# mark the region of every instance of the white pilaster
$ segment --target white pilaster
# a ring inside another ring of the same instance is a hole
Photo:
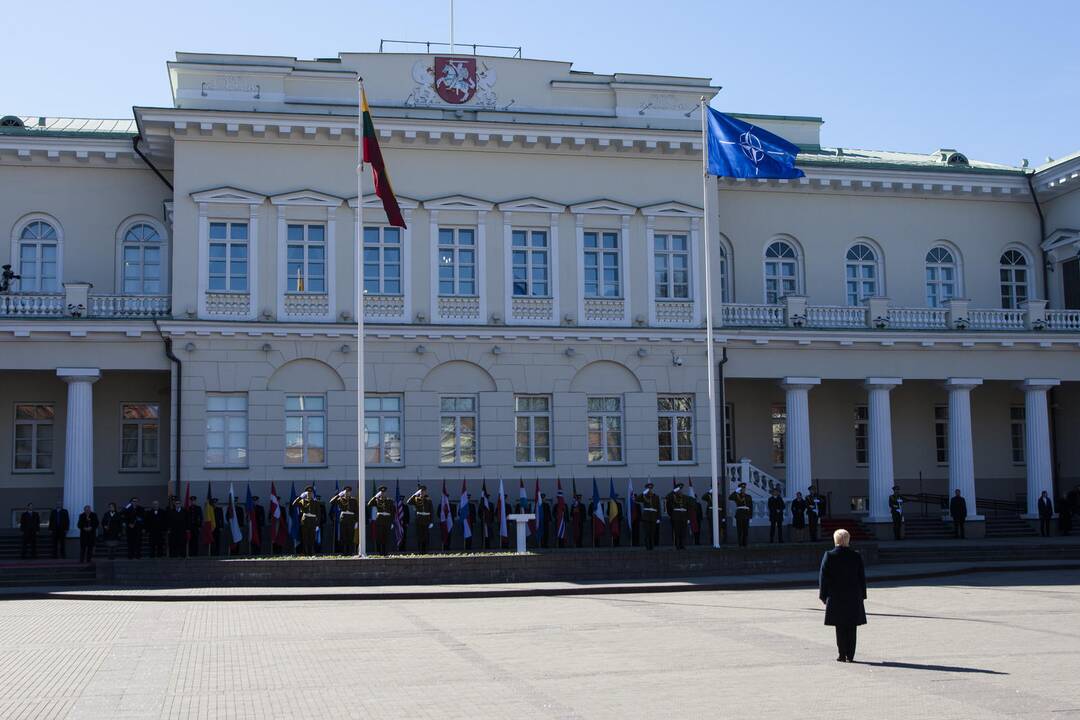
[[[84,368],[57,368],[57,375],[68,384],[68,395],[66,425],[63,505],[71,518],[77,518],[86,505],[93,506],[94,485],[93,480],[93,407],[92,384],[100,378],[100,369]],[[73,521],[68,536],[77,537],[78,531]]]
[[[1058,379],[1027,379],[1020,385],[1025,394],[1025,457],[1027,469],[1027,515],[1038,518],[1038,499],[1044,489],[1053,498],[1053,479],[1050,443],[1047,393],[1051,388],[1060,384]]]
[[[782,386],[786,392],[786,410],[787,414],[785,444],[786,484],[786,496],[790,498],[797,492],[802,492],[804,497],[808,494],[808,489],[811,483],[811,458],[808,391],[821,383],[821,379],[816,377],[787,377],[783,379]]]
[[[894,473],[892,440],[890,391],[903,382],[901,378],[870,377],[865,380],[865,387],[868,392],[868,437],[869,471],[868,494],[868,522],[888,522],[891,518],[888,505],[888,498],[894,483]]]
[[[982,384],[983,380],[978,378],[949,378],[945,384],[949,392],[948,409],[948,444],[949,486],[948,497],[953,498],[956,490],[960,491],[966,502],[968,511],[968,519],[980,519],[976,511],[976,493],[974,477],[974,461],[970,398],[971,391]]]

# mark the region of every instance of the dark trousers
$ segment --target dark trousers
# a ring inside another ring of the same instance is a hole
[[[169,533],[169,556],[175,558],[184,557],[186,544],[185,539],[185,531],[181,530],[174,530]]]
[[[960,539],[965,539],[965,529],[966,517],[953,517],[954,533],[954,537]]]
[[[903,522],[903,516],[895,513],[892,516],[892,520],[893,532],[895,540],[902,540]]]
[[[51,535],[51,541],[53,554],[55,558],[66,558],[65,535]]]
[[[677,513],[671,520],[672,526],[674,547],[677,549],[684,549],[687,529],[687,520],[684,513]]]
[[[426,520],[422,521],[418,521],[414,524],[417,540],[416,545],[418,554],[424,554],[428,552],[430,532],[428,527],[429,522]]]
[[[739,547],[748,547],[748,534],[750,522],[750,514],[744,511],[736,514],[737,536]]]
[[[190,532],[190,536],[187,543],[188,547],[188,557],[194,557],[198,555],[199,545],[199,538],[200,528],[193,528]]]
[[[838,655],[844,657],[850,660],[854,659],[856,649],[857,633],[857,626],[853,625],[847,626],[835,626]]]
[[[783,544],[783,520],[770,520],[770,543],[774,541],[774,534],[777,541]]]
[[[641,524],[640,520],[636,520],[632,522],[631,533],[631,541],[633,546],[638,546],[640,543],[640,528]]]
[[[659,525],[657,521],[653,520],[648,520],[642,523],[642,529],[644,536],[644,542],[646,550],[651,550],[658,544],[658,537]],[[655,515],[655,513],[647,513],[646,518],[650,515]]]
[[[153,531],[149,533],[150,551],[150,557],[163,557],[165,554],[164,531]]]
[[[317,525],[315,517],[303,518],[301,522],[301,551],[303,555],[311,556],[314,555],[316,530]]]
[[[377,519],[375,525],[375,540],[376,550],[379,554],[384,556],[389,554],[389,539],[391,527],[391,521],[389,517],[380,515]]]
[[[36,534],[24,534],[22,537],[21,550],[21,557],[24,558],[30,557],[37,558],[37,535]]]
[[[1047,517],[1041,517],[1039,521],[1040,536],[1045,537],[1049,537],[1051,534],[1051,518]]]
[[[819,538],[819,525],[818,516],[811,514],[808,518],[809,537],[811,542],[816,542]]]
[[[128,559],[136,559],[141,558],[141,554],[142,534],[140,528],[136,527],[126,529],[127,553]]]
[[[93,535],[80,535],[80,548],[79,563],[87,563],[92,562],[95,539]]]
[[[356,552],[355,544],[356,516],[352,514],[347,514],[343,513],[341,516],[340,527],[340,540],[339,547],[343,555],[354,555]]]

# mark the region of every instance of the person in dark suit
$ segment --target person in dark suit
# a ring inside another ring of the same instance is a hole
[[[1063,496],[1059,496],[1055,503],[1055,509],[1058,514],[1058,519],[1059,531],[1061,535],[1066,536],[1070,535],[1072,522],[1073,504],[1069,499],[1068,493]]]
[[[949,509],[953,524],[954,530],[954,537],[958,539],[965,539],[965,525],[967,513],[966,499],[962,495],[960,489],[956,489],[954,495],[950,500],[949,505]]]
[[[1040,536],[1048,538],[1051,534],[1051,522],[1054,512],[1052,499],[1051,501],[1046,490],[1043,490],[1038,500],[1038,512],[1039,518]]]
[[[93,551],[96,541],[96,535],[99,524],[98,516],[94,513],[89,505],[86,505],[77,519],[77,526],[80,536],[80,563],[88,563],[92,561],[93,557]]]
[[[816,487],[812,485],[808,488],[808,494],[806,498],[809,537],[811,542],[817,542],[819,539],[819,526],[820,520],[825,516],[825,500],[823,496],[818,493]]]
[[[856,649],[857,626],[866,624],[864,601],[867,595],[864,565],[860,554],[849,547],[850,533],[842,528],[833,533],[835,547],[824,554],[819,573],[819,598],[825,606],[825,626],[835,626],[838,653],[837,662],[853,662]]]
[[[774,543],[774,536],[779,543],[783,543],[783,525],[785,510],[785,503],[780,494],[779,487],[773,487],[770,498],[768,499],[767,506],[770,523],[770,543]]]
[[[795,542],[804,542],[806,539],[806,516],[807,504],[803,497],[801,492],[796,492],[796,496],[792,501],[790,505],[792,516],[792,520],[791,527]]]
[[[200,537],[203,521],[203,515],[201,507],[198,505],[196,496],[190,496],[189,500],[188,519],[189,526],[188,545],[188,557],[194,557],[198,555]]]
[[[121,513],[123,525],[126,533],[127,549],[127,559],[140,559],[142,555],[142,535],[144,527],[144,510],[137,497],[132,497]]]
[[[101,519],[101,534],[103,543],[108,552],[108,558],[112,560],[118,546],[123,523],[115,503],[109,503],[106,510]]]
[[[29,556],[33,558],[37,558],[37,537],[40,525],[40,515],[33,508],[32,503],[28,503],[25,510],[20,516],[21,546],[21,556],[24,560]]]
[[[177,497],[172,497],[170,507],[167,511],[165,523],[168,530],[168,547],[170,557],[180,558],[185,556],[187,547],[188,514]]]
[[[157,500],[154,500],[144,515],[144,526],[149,539],[151,557],[165,557],[166,510],[161,509]]]
[[[68,512],[63,506],[61,502],[57,502],[56,506],[50,513],[48,528],[52,545],[53,554],[55,558],[66,558],[65,540],[70,527],[70,517]]]

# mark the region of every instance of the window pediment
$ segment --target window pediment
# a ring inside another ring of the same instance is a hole
[[[293,192],[271,196],[270,200],[273,205],[313,206],[326,207],[337,207],[345,200],[339,197],[311,190],[301,190]]]
[[[241,204],[257,205],[262,203],[267,199],[264,195],[230,187],[221,187],[192,193],[191,198],[198,203]]]
[[[498,210],[505,212],[553,212],[560,213],[566,211],[566,206],[538,198],[531,197],[508,201],[498,204]]]
[[[701,208],[692,206],[676,201],[671,201],[663,203],[647,206],[640,208],[642,214],[647,216],[670,217],[679,217],[698,218],[703,217],[703,211]]]
[[[382,201],[376,195],[372,194],[363,196],[363,209],[383,209]],[[419,207],[419,202],[414,199],[396,194],[396,199],[401,210],[413,210]],[[358,198],[355,197],[348,199],[347,203],[350,208],[355,209],[358,205]]]
[[[599,199],[593,201],[571,205],[569,210],[575,214],[597,214],[620,215],[629,215],[633,214],[637,211],[637,207],[607,199]]]
[[[425,209],[432,210],[453,210],[476,211],[490,211],[495,205],[492,203],[462,195],[454,195],[445,197],[426,200],[422,203]]]

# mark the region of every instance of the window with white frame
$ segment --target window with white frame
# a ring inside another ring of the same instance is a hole
[[[374,295],[402,295],[402,240],[400,227],[375,227],[364,227],[363,233],[364,293]]]
[[[209,248],[208,289],[212,292],[248,292],[249,266],[248,222],[214,221],[209,223]]]
[[[326,464],[326,397],[320,394],[308,395],[287,395],[285,399],[285,466],[322,466]]]
[[[40,219],[27,224],[20,232],[18,246],[18,274],[22,277],[19,281],[19,289],[24,292],[54,292],[60,290],[59,265],[59,236],[53,225]]]
[[[478,461],[477,443],[478,435],[477,399],[473,396],[453,396],[440,398],[440,465],[476,465]]]
[[[155,403],[121,403],[121,455],[120,470],[125,471],[146,471],[157,470],[159,466],[160,432],[159,405]]]
[[[926,280],[926,301],[928,307],[941,307],[947,301],[955,297],[957,293],[957,266],[953,253],[947,248],[938,246],[931,249],[926,256],[925,274]]]
[[[311,293],[315,294],[326,293],[326,226],[322,224],[287,224],[287,293]]]
[[[798,269],[798,255],[793,246],[783,241],[777,241],[770,244],[766,249],[764,263],[765,304],[777,304],[784,296],[798,294],[799,290]]]
[[[514,397],[515,407],[515,463],[520,465],[529,464],[548,464],[552,463],[551,448],[551,397],[544,395],[519,395]]]
[[[729,270],[729,261],[726,249],[722,245],[718,245],[716,249],[717,257],[717,270],[719,281],[721,302],[731,302]]]
[[[477,276],[476,231],[470,228],[438,228],[438,287],[440,296],[477,296]]]
[[[206,400],[205,466],[210,467],[246,467],[248,463],[248,398],[246,393],[208,393]]]
[[[17,403],[14,409],[14,437],[13,470],[17,472],[49,471],[53,468],[55,406],[49,403]]]
[[[583,233],[584,247],[584,293],[587,298],[616,298],[621,296],[622,288],[620,262],[620,240],[618,231],[588,231]]]
[[[1027,259],[1024,254],[1016,250],[1006,250],[1000,258],[1000,266],[999,270],[1001,297],[1001,308],[1006,309],[1018,309],[1028,298],[1028,276]]]
[[[513,230],[511,234],[512,284],[513,295],[517,297],[550,297],[550,262],[548,232],[543,230]]]
[[[690,298],[690,258],[688,236],[684,234],[666,234],[655,233],[654,238],[654,269],[655,297],[659,300],[685,300]]]
[[[937,464],[945,466],[948,462],[948,412],[947,405],[935,405],[933,410],[934,422],[935,454]]]
[[[403,464],[402,443],[403,432],[402,397],[398,395],[366,395],[365,400],[365,464],[371,466],[394,466]]]
[[[160,234],[153,226],[147,223],[136,223],[125,231],[122,243],[122,287],[125,294],[145,295],[158,294],[163,291],[163,280],[162,265],[164,244]]]
[[[1016,465],[1021,465],[1025,463],[1025,423],[1026,425],[1025,406],[1010,406],[1010,428],[1011,450],[1012,463]]]
[[[770,409],[770,424],[772,464],[776,467],[784,467],[786,463],[786,437],[787,423],[786,406],[782,404],[773,404]]]
[[[623,460],[623,429],[622,398],[618,396],[587,397],[587,459],[589,464],[621,464]]]
[[[845,271],[845,288],[847,304],[851,306],[862,306],[869,298],[878,295],[878,260],[877,255],[872,247],[865,243],[857,243],[848,249],[846,254]]]
[[[695,459],[694,444],[694,399],[692,395],[665,395],[657,398],[658,462],[662,464],[692,463]]]
[[[734,426],[734,411],[732,402],[724,404],[724,428],[725,454],[726,462],[731,463],[736,462],[736,456]]]
[[[867,465],[869,457],[868,450],[868,431],[869,423],[868,406],[864,405],[856,405],[854,414],[855,463],[860,466]]]

